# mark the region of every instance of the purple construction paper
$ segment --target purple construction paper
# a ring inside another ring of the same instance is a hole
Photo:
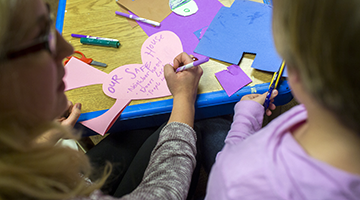
[[[201,30],[199,39],[201,40],[201,39],[205,33],[208,28],[208,27],[209,26],[205,27]]]
[[[217,0],[195,0],[196,3],[199,9],[196,13],[190,16],[185,17],[172,13],[166,18],[161,22],[161,27],[155,27],[147,24],[139,23],[140,26],[145,32],[148,36],[152,35],[160,31],[169,30],[175,33],[181,39],[184,51],[189,54],[192,54],[196,57],[201,58],[205,58],[205,56],[198,54],[194,53],[195,48],[200,41],[194,33],[194,32],[204,27],[209,25],[216,14],[223,5]]]
[[[235,0],[235,1],[230,8],[222,7],[214,18],[195,50],[196,53],[202,54],[210,57],[216,59],[238,65],[244,53],[252,53],[257,54],[251,67],[261,70],[273,72],[277,71],[281,64],[282,60],[276,51],[272,35],[271,23],[272,13],[272,6],[251,1]],[[286,71],[283,76],[287,76]]]
[[[206,27],[204,27],[194,32],[194,33],[199,40],[202,38],[208,27],[207,25]]]
[[[242,69],[237,65],[232,65],[228,67],[227,66],[227,70],[224,70],[217,73],[215,73],[215,75],[218,80],[229,97],[246,85],[252,82],[252,80],[248,77],[246,73],[242,71]]]

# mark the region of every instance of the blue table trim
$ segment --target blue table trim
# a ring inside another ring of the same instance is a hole
[[[58,9],[57,11],[56,24],[55,26],[57,30],[58,30],[60,34],[62,34],[64,21],[64,18],[66,6],[66,0],[59,0]]]
[[[173,103],[173,99],[159,101],[140,104],[127,106],[123,111],[112,127],[108,132],[110,133],[115,132],[131,130],[137,127],[137,129],[158,126],[167,121],[171,112]],[[221,91],[199,94],[195,106],[196,110],[195,119],[202,119],[224,115],[233,114],[233,110],[236,103],[245,95],[252,93],[264,93],[268,91],[269,83],[264,83],[262,84],[258,84],[254,86],[248,86],[241,89],[232,96],[228,97],[225,91]],[[278,86],[279,95],[276,97],[274,102],[277,106],[285,104],[292,100],[293,96],[286,80],[285,80]],[[100,116],[108,110],[102,110],[88,113],[82,113],[78,121],[88,120]],[[78,123],[76,127],[82,129],[83,134],[87,136],[96,134],[95,132],[85,127]]]
[[[217,106],[221,104],[227,104],[237,102],[241,99],[244,95],[252,93],[264,93],[268,91],[269,83],[264,83],[253,86],[248,86],[241,89],[233,95],[229,97],[224,90],[220,91],[200,94],[198,95],[196,104],[196,108],[202,108],[206,107]],[[172,109],[172,105],[173,99],[171,99],[158,101],[140,104],[127,106],[123,111],[119,118],[122,120],[127,120],[137,118],[140,116],[143,117],[155,115],[159,114],[170,113]],[[275,105],[283,105],[289,102],[293,97],[283,98],[291,94],[288,86],[287,81],[283,81],[278,89],[279,95],[275,100]],[[82,113],[78,121],[83,121],[95,118],[105,113],[108,109],[105,110],[95,111],[94,112]]]

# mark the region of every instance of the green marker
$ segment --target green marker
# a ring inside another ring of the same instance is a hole
[[[88,44],[92,45],[105,46],[119,48],[120,44],[120,42],[118,41],[113,41],[100,39],[88,38],[83,37],[79,39],[82,44]]]

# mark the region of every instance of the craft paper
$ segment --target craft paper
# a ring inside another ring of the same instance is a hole
[[[201,39],[207,30],[208,28],[208,26],[205,27],[201,30],[199,40]]]
[[[229,97],[243,87],[252,82],[252,81],[246,74],[238,65],[232,65],[228,67],[227,66],[227,70],[224,70],[217,73],[215,75],[218,80]]]
[[[222,4],[217,0],[197,0],[196,2],[198,6],[199,10],[194,14],[187,17],[183,17],[176,14],[172,13],[165,19],[161,23],[161,27],[154,27],[150,25],[142,23],[138,23],[145,32],[149,36],[157,32],[165,30],[170,30],[178,35],[182,42],[184,51],[189,54],[193,54],[195,57],[202,58],[207,57],[193,52],[195,48],[199,42],[198,38],[194,34],[194,32],[204,27],[209,26],[213,18],[222,6]]]
[[[117,0],[117,2],[136,15],[140,17],[152,20],[158,22],[160,22],[166,18],[172,12],[169,6],[169,1],[167,0],[150,0],[152,1],[144,0]]]
[[[205,27],[194,32],[194,33],[199,40],[202,38],[208,27],[207,25],[206,27]]]
[[[195,30],[194,34],[200,41],[201,31],[203,29],[200,29],[196,31]]]
[[[272,35],[271,23],[272,11],[272,7],[268,5],[250,1],[236,0],[230,8],[223,7],[219,11],[203,36],[195,50],[196,53],[202,54],[210,57],[216,59],[238,65],[242,57],[243,53],[252,53],[257,54],[251,67],[261,70],[273,72],[277,71],[282,61],[276,51]]]
[[[103,82],[106,78],[108,74],[105,73],[93,67],[90,67],[82,61],[74,57],[73,56],[65,66],[65,73],[66,71],[64,78],[63,77],[65,84],[65,91],[69,90],[90,85],[98,84],[102,84]]]
[[[170,0],[169,3],[170,9],[175,13],[182,16],[189,16],[197,12],[198,11],[198,7],[194,0]]]
[[[142,64],[131,64],[118,67],[109,74],[100,71],[83,62],[76,59],[71,59],[68,63],[65,68],[67,75],[63,78],[67,88],[74,88],[84,86],[85,82],[89,85],[99,83],[99,81],[93,81],[90,79],[102,80],[103,92],[110,97],[116,99],[115,104],[106,112],[101,116],[88,120],[80,122],[103,136],[116,120],[124,108],[129,104],[131,100],[140,99],[146,99],[162,97],[171,95],[168,89],[163,72],[163,66],[169,63],[173,63],[173,59],[183,51],[180,39],[176,34],[170,31],[163,31],[150,36],[143,44],[141,50]],[[87,77],[90,81],[79,81],[73,80],[83,76],[82,80],[87,78],[83,75],[83,71],[91,71],[91,76]]]

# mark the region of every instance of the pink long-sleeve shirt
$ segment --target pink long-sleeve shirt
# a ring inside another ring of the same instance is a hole
[[[215,163],[211,171],[208,183],[206,200],[217,200],[228,199],[251,200],[255,199],[262,200],[277,200],[281,199],[292,200],[301,200],[305,199],[318,200],[325,200],[360,199],[360,176],[343,171],[309,156],[293,137],[289,130],[293,126],[307,119],[307,113],[305,107],[302,105],[297,106],[275,119],[265,127],[261,129],[264,112],[263,106],[253,101],[241,101],[235,105],[235,111],[234,120],[225,142],[224,148],[218,155]]]

